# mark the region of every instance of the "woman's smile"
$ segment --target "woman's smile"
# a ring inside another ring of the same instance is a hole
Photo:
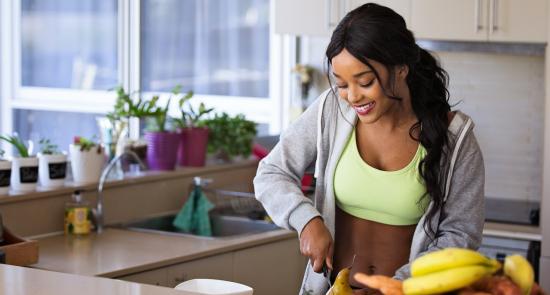
[[[372,101],[365,104],[359,105],[354,105],[353,107],[359,116],[365,116],[369,114],[374,108],[376,104],[376,102],[374,101]]]

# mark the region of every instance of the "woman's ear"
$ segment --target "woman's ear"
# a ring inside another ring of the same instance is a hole
[[[409,67],[406,65],[400,65],[402,66],[398,66],[397,74],[400,79],[406,79],[409,71]]]

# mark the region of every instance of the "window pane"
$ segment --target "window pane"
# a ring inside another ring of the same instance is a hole
[[[168,91],[178,84],[182,85],[184,90],[192,90],[200,94],[240,96],[268,98],[269,82],[269,0],[142,0],[141,39],[141,88],[145,91]]]
[[[118,84],[117,55],[117,0],[22,0],[21,38],[22,60],[22,86],[30,86],[81,89],[109,89]]]
[[[46,138],[50,139],[52,143],[57,144],[60,150],[68,151],[69,145],[72,141],[74,136],[82,136],[88,138],[95,136],[99,137],[99,129],[95,118],[102,115],[78,113],[28,110],[14,110],[14,129],[19,135],[21,139],[34,141],[34,154],[38,151],[39,147],[38,143],[41,138]]]

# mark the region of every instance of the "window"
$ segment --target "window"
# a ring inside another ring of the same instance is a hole
[[[141,59],[141,88],[145,91],[169,91],[175,84],[181,84],[184,89],[192,89],[198,94],[268,98],[269,92],[269,0],[190,0],[186,1],[174,0],[163,1],[157,0],[142,0],[141,37],[142,50]]]
[[[107,90],[112,88],[118,84],[117,54],[117,0],[89,0],[69,1],[47,0],[22,0],[21,5],[21,85],[25,86],[80,89],[96,89]]]
[[[281,38],[273,35],[269,24],[271,0],[32,0],[0,1],[0,47],[2,51],[0,108],[2,133],[18,132],[22,138],[36,140],[42,137],[48,137],[56,141],[64,149],[74,135],[90,136],[99,133],[95,118],[111,110],[116,96],[109,89],[122,84],[129,92],[142,91],[146,96],[150,93],[168,93],[175,85],[182,85],[183,90],[192,90],[196,93],[193,103],[204,103],[220,112],[225,111],[231,114],[243,113],[250,119],[259,122],[261,132],[278,132],[282,122],[279,84],[281,80],[283,53],[290,48]]]

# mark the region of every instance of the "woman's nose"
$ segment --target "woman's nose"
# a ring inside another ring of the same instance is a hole
[[[355,88],[357,87],[351,87],[351,85],[348,89],[347,94],[347,99],[351,104],[359,102],[362,98],[362,96],[360,92]]]

